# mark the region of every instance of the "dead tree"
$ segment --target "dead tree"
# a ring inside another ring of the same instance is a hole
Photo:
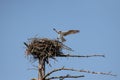
[[[65,49],[68,50],[73,51],[72,49],[64,44],[58,40],[54,40],[46,38],[32,38],[27,41],[29,42],[24,42],[24,43],[26,47],[26,55],[29,56],[31,55],[34,59],[37,59],[39,63],[38,66],[38,79],[36,79],[37,80],[48,80],[57,79],[62,80],[66,78],[79,78],[84,77],[84,75],[80,75],[76,76],[77,75],[72,75],[68,74],[64,76],[59,76],[49,77],[51,74],[59,71],[65,70],[69,71],[82,72],[94,74],[100,74],[107,75],[116,76],[110,73],[112,72],[104,73],[106,72],[97,72],[86,70],[78,70],[69,68],[61,67],[63,68],[54,69],[51,71],[45,74],[45,66],[46,64],[50,64],[49,61],[50,58],[55,60],[58,57],[87,57],[85,58],[92,57],[97,57],[95,56],[102,57],[106,57],[102,54],[98,54],[88,55],[78,55],[66,54],[61,50]],[[33,79],[31,80],[35,80],[35,79]]]

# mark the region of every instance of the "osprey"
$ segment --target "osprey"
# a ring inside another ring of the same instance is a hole
[[[61,41],[61,42],[65,42],[67,40],[63,37],[69,35],[70,34],[74,34],[80,32],[79,30],[69,30],[65,32],[61,31],[57,31],[54,27],[53,29],[54,31],[59,34],[58,39],[62,40]]]

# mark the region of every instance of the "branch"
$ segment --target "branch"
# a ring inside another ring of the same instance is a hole
[[[77,55],[65,54],[59,54],[58,58],[59,57],[87,57],[85,58],[92,57],[104,57],[106,56],[102,54],[98,54],[88,55]]]
[[[61,79],[62,80],[66,78],[77,78],[84,77],[84,75],[78,76],[72,76],[68,74],[69,75],[64,76],[60,76],[52,77],[44,80],[58,79]]]
[[[62,67],[62,68],[55,69],[50,72],[46,74],[44,78],[48,77],[50,75],[55,72],[57,72],[63,70],[74,71],[78,72],[82,72],[94,74],[99,74],[106,75],[117,76],[115,75],[114,75],[110,72],[104,73],[106,72],[97,72],[86,70],[81,70],[83,69],[79,70],[78,70],[70,68],[66,68]]]

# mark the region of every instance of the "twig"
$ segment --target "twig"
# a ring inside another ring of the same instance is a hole
[[[61,54],[56,57],[84,57],[88,58],[89,57],[104,57],[106,56],[102,54],[98,54],[88,55],[78,55],[66,54]]]
[[[62,79],[62,80],[66,78],[77,78],[84,77],[84,75],[76,76],[72,76],[68,74],[69,75],[63,76],[61,76],[51,77],[47,79],[44,80],[58,79]]]
[[[81,70],[83,69],[79,70],[78,70],[70,68],[66,68],[62,67],[62,68],[55,69],[50,72],[46,74],[44,78],[48,77],[50,75],[55,72],[63,70],[74,71],[78,72],[82,72],[94,74],[99,74],[106,75],[117,76],[115,75],[110,72],[104,73],[106,72],[97,72],[86,70]]]

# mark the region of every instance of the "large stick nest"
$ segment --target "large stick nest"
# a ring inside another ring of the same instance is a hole
[[[34,59],[41,59],[41,58],[45,60],[47,62],[48,62],[48,58],[55,58],[56,56],[60,56],[62,53],[63,55],[62,50],[63,49],[72,50],[72,49],[66,46],[61,42],[57,40],[53,40],[46,38],[33,38],[29,39],[29,42],[28,43],[24,42],[24,43],[26,46],[26,55],[29,56],[27,55],[32,55]]]

